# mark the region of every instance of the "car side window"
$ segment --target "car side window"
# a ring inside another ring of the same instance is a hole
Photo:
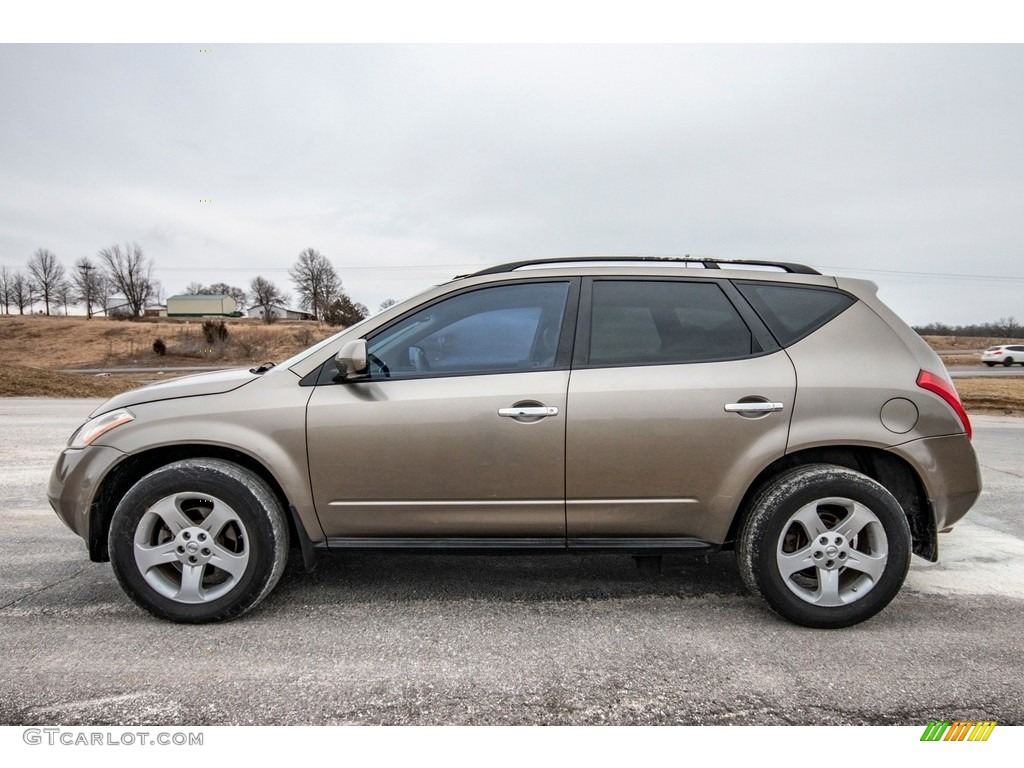
[[[408,315],[367,340],[372,379],[496,373],[546,369],[554,367],[570,283],[566,281],[539,281],[512,285],[492,286],[464,292]]]
[[[771,283],[736,281],[735,285],[764,321],[780,344],[787,346],[801,339],[829,322],[854,303],[854,298],[838,290],[813,286],[799,286]]]
[[[596,280],[593,285],[589,348],[589,365],[631,365],[685,363],[742,358],[761,351],[747,326],[719,285],[710,282],[660,281],[654,280]]]

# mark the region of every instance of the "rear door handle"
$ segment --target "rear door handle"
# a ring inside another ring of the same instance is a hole
[[[784,403],[774,402],[743,402],[739,403],[731,403],[724,406],[725,411],[731,413],[755,412],[762,413],[767,413],[781,411],[784,407]]]

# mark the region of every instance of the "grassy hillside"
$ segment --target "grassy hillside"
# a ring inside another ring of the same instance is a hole
[[[231,319],[224,322],[226,337],[222,339],[216,331],[210,338],[204,333],[203,322],[154,319],[136,322],[120,321],[103,318],[26,316],[0,316],[0,359],[6,363],[55,369],[107,367],[206,365],[243,365],[284,359],[339,330],[312,322],[282,321],[270,325],[249,319]],[[154,352],[153,345],[159,339],[165,344],[166,354],[161,356]]]
[[[202,322],[158,319],[130,322],[101,318],[26,316],[0,316],[0,396],[87,397],[107,397],[165,376],[119,375],[102,377],[58,372],[68,368],[173,367],[196,365],[251,365],[267,361],[280,361],[334,333],[338,329],[309,322],[283,321],[269,325],[249,319],[225,320],[226,337],[222,340],[216,332],[212,343],[204,333]],[[1024,414],[1024,379],[957,378],[956,385],[969,410]],[[959,337],[925,337],[950,368],[982,368],[978,355],[987,346],[1012,340]],[[166,345],[166,355],[158,355],[152,348],[158,338]]]
[[[94,376],[83,374],[64,374],[49,370],[17,365],[0,364],[0,397],[19,397],[23,396],[73,398],[107,398],[146,383],[153,379],[137,376]]]

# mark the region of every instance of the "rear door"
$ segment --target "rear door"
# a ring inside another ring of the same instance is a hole
[[[584,281],[573,370],[569,386],[566,455],[567,533],[570,546],[656,545],[723,541],[743,493],[763,466],[784,454],[796,385],[793,365],[746,302],[727,281],[660,278],[596,279]]]

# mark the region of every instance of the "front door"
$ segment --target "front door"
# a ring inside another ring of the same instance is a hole
[[[318,516],[328,537],[335,539],[379,539],[496,540],[535,544],[544,539],[565,546],[565,426],[570,347],[564,329],[572,280],[525,280],[520,283],[471,288],[411,312],[368,337],[369,377],[362,381],[317,386],[307,408],[307,437],[311,480]]]

